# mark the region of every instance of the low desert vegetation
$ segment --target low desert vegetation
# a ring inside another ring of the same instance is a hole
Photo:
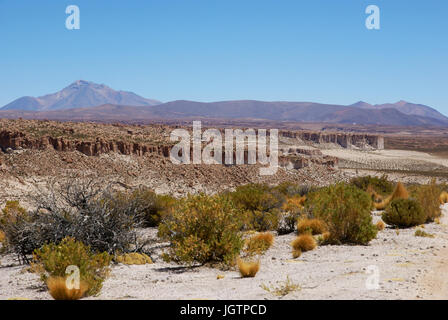
[[[380,202],[374,202],[373,204],[375,209],[378,210],[385,210],[388,205],[394,200],[399,199],[407,199],[409,198],[409,194],[407,190],[404,185],[400,182],[398,182],[392,194],[386,197],[385,199]]]
[[[286,281],[277,286],[272,285],[268,286],[264,284],[261,285],[261,288],[266,291],[276,296],[278,296],[282,297],[287,295],[292,292],[296,291],[300,291],[301,289],[300,285],[299,285],[295,283],[287,276]]]
[[[434,235],[426,232],[425,231],[421,229],[417,229],[414,234],[415,236],[420,237],[425,237],[434,238]]]
[[[383,196],[382,196],[376,192],[374,188],[370,185],[367,188],[366,192],[371,196],[373,202],[375,203],[379,203],[383,201]]]
[[[248,239],[247,239],[244,252],[245,251],[248,255],[260,254],[264,254],[274,243],[274,237],[272,233],[270,232],[262,232],[264,233],[259,233],[252,236]]]
[[[340,183],[320,189],[319,191],[310,193],[307,200],[306,205],[314,217],[323,221],[327,227],[329,234],[326,243],[333,244],[349,243],[356,244],[368,244],[370,240],[375,239],[377,232],[377,227],[373,225],[370,210],[372,202],[370,197],[367,193],[352,185],[344,183]]]
[[[443,190],[439,197],[440,204],[443,204],[441,205],[448,203],[448,192],[444,191]]]
[[[175,203],[176,199],[168,195],[158,195],[150,189],[144,187],[140,187],[132,191],[122,192],[117,192],[113,195],[113,199],[110,199],[112,206],[117,205],[120,209],[124,206],[129,206],[129,211],[133,211],[136,217],[141,220],[143,227],[157,227],[165,213],[166,214]]]
[[[258,273],[260,266],[260,262],[259,260],[255,261],[246,261],[238,258],[237,263],[238,269],[240,274],[242,278],[251,277],[256,277],[254,276]]]
[[[67,283],[67,277],[49,277],[46,283],[48,290],[49,294],[56,300],[79,300],[85,296],[88,289],[88,286],[85,281],[80,281],[79,288],[68,288]]]
[[[389,195],[393,192],[394,186],[392,182],[388,180],[388,176],[384,175],[380,177],[370,176],[358,177],[351,179],[350,183],[354,185],[360,189],[369,193],[372,192],[376,194],[377,196],[381,197]]]
[[[298,184],[290,182],[284,182],[272,188],[275,190],[279,192],[288,198],[289,197],[302,197],[306,196],[309,192],[314,191],[318,188],[308,185]]]
[[[74,179],[64,183],[48,186],[48,190],[42,192],[34,198],[36,209],[32,211],[27,211],[20,207],[18,203],[8,201],[2,216],[1,228],[6,237],[6,244],[8,251],[17,254],[22,261],[28,263],[30,255],[37,249],[50,242],[56,243],[67,237],[71,237],[91,247],[93,251],[101,252],[105,251],[109,253],[137,251],[142,245],[138,243],[135,228],[141,225],[143,212],[139,211],[140,206],[132,200],[127,201],[117,200],[115,194],[102,184],[92,180]]]
[[[42,280],[45,284],[50,277],[66,277],[67,267],[71,266],[75,266],[79,269],[80,281],[84,282],[87,287],[86,295],[95,295],[99,293],[102,287],[102,284],[109,272],[109,266],[112,258],[107,252],[99,253],[93,252],[90,247],[83,244],[83,243],[72,238],[65,238],[59,243],[50,243],[35,251],[33,255],[32,269],[40,274]]]
[[[319,219],[313,219],[303,218],[305,219],[300,219],[297,224],[297,231],[299,234],[310,233],[313,235],[324,234],[327,230],[327,226],[326,228],[325,222]]]
[[[293,249],[293,253],[297,251],[303,252],[310,251],[316,248],[317,244],[316,240],[314,238],[311,234],[305,233],[307,234],[304,234],[300,235],[291,242],[291,245]]]
[[[386,226],[384,222],[380,220],[380,222],[379,220],[376,224],[376,228],[377,226],[378,231],[380,231],[384,230],[385,226]]]
[[[240,211],[245,213],[245,223],[244,228],[247,230],[265,231],[276,230],[279,224],[281,208],[285,200],[285,196],[274,188],[260,184],[248,184],[236,188],[236,190],[229,195],[231,200]]]
[[[406,228],[423,224],[427,219],[427,217],[421,206],[419,202],[413,199],[394,199],[388,206],[382,215],[382,220],[389,225],[394,226],[400,228]]]
[[[152,264],[153,262],[151,258],[147,255],[143,253],[140,253],[135,252],[131,253],[127,253],[122,255],[119,255],[119,254],[115,256],[115,262],[120,263],[128,265],[135,265]]]
[[[434,178],[430,183],[422,185],[415,185],[410,188],[411,197],[417,201],[420,205],[424,212],[426,216],[426,222],[433,222],[437,218],[441,216],[440,199],[437,198],[440,196],[440,189],[436,182]]]
[[[232,264],[235,259],[239,254],[244,244],[242,237],[241,231],[243,224],[239,210],[233,204],[228,197],[219,195],[213,196],[207,196],[203,194],[196,196],[190,196],[184,199],[180,200],[172,212],[164,217],[159,226],[159,236],[164,239],[170,242],[170,249],[166,252],[165,259],[185,263],[215,263]]]

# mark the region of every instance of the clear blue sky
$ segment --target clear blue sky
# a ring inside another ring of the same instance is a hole
[[[362,100],[372,103],[396,102],[401,99],[432,106],[448,115],[448,1],[444,0],[246,0],[135,0],[122,1],[106,0],[0,0],[0,106],[24,95],[37,96],[58,91],[77,79],[88,80],[108,85],[114,89],[129,90],[145,97],[166,101],[181,99],[208,101],[241,99],[307,101],[347,104]],[[72,4],[78,5],[81,12],[81,29],[69,31],[65,27],[65,7]],[[367,30],[365,9],[371,3],[381,8],[381,30]]]

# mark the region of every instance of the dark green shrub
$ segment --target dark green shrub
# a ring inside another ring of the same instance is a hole
[[[285,196],[266,185],[254,184],[250,184],[237,187],[235,191],[229,194],[230,198],[239,210],[245,214],[245,229],[252,229],[258,231],[276,230],[280,219],[280,210],[285,200]]]
[[[403,228],[410,227],[422,224],[426,221],[426,215],[418,201],[411,199],[394,199],[388,206],[382,216],[382,220],[386,223],[390,225],[399,227]]]
[[[144,227],[156,227],[160,222],[163,214],[165,214],[169,209],[175,203],[176,199],[167,195],[158,195],[149,188],[140,187],[130,192],[117,192],[113,197],[111,204],[111,206],[128,207],[127,211],[133,211],[135,216],[140,218]]]
[[[384,175],[379,178],[375,176],[370,176],[358,177],[351,179],[350,183],[362,190],[367,191],[370,185],[379,195],[385,196],[391,194],[394,190],[394,184],[390,181],[389,181],[387,176]]]
[[[338,184],[330,186],[309,194],[306,206],[312,213],[313,217],[323,220],[328,228],[329,235],[326,239],[326,243],[338,244],[343,243],[366,244],[377,235],[377,227],[372,224],[372,218],[370,213],[371,203],[371,199],[367,193],[354,186],[343,183]]]
[[[170,213],[164,216],[159,226],[159,237],[170,242],[170,247],[165,257],[177,262],[182,262],[189,263],[198,262],[202,264],[210,262],[215,263],[232,264],[240,252],[243,246],[243,241],[241,232],[242,224],[241,214],[228,197],[220,196],[207,196],[202,194],[198,196],[191,196],[180,200]]]
[[[411,197],[418,201],[426,216],[426,222],[433,222],[435,218],[437,218],[441,216],[440,200],[441,188],[437,185],[434,179],[428,184],[424,185],[414,185],[409,188],[411,195]]]
[[[315,191],[318,189],[309,185],[295,184],[297,183],[288,182],[284,182],[274,187],[273,190],[275,190],[288,197],[298,196],[296,195],[302,196],[306,195],[310,192]]]

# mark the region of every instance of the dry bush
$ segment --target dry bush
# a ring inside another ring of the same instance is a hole
[[[278,235],[282,235],[287,234],[294,232],[296,225],[298,219],[301,214],[301,212],[296,212],[290,211],[288,212],[283,212],[279,215],[279,219],[278,223],[277,230]]]
[[[434,235],[426,232],[424,230],[418,229],[416,230],[414,235],[418,237],[425,237],[434,238]]]
[[[377,235],[377,228],[373,224],[370,210],[372,202],[367,193],[352,185],[344,183],[339,183],[320,189],[319,191],[308,194],[308,198],[306,205],[312,216],[325,222],[328,229],[329,235],[326,243],[335,244],[347,243],[360,244],[366,244]]]
[[[384,222],[380,220],[380,222],[379,220],[376,224],[376,228],[377,226],[378,231],[380,231],[384,230],[385,226],[386,226]]]
[[[42,281],[46,282],[49,277],[64,277],[68,266],[75,266],[79,268],[80,280],[85,282],[88,288],[87,295],[94,295],[100,292],[103,283],[109,272],[109,265],[111,261],[111,256],[106,253],[96,253],[91,251],[90,247],[83,244],[82,242],[76,241],[72,238],[65,238],[59,243],[50,243],[35,251],[33,255],[33,269],[39,271]]]
[[[394,199],[388,206],[382,215],[382,220],[386,223],[393,226],[404,228],[415,226],[423,224],[426,220],[426,215],[421,206],[416,200],[410,199]]]
[[[37,249],[49,242],[58,242],[67,237],[72,237],[88,245],[95,251],[101,252],[105,251],[109,253],[136,251],[142,247],[138,240],[135,228],[141,225],[143,212],[139,201],[131,198],[126,201],[117,200],[116,193],[112,191],[99,180],[74,178],[65,182],[48,184],[48,190],[43,189],[35,198],[36,210],[15,215],[14,219],[4,227],[9,249],[18,255],[23,261],[28,262],[28,257]]]
[[[242,278],[251,277],[255,277],[255,276],[259,270],[260,266],[260,262],[259,260],[255,261],[245,261],[241,259],[237,260],[238,269],[240,274]]]
[[[164,216],[159,226],[159,230],[158,235],[163,239],[170,242],[170,246],[163,258],[179,262],[192,263],[197,262],[203,264],[210,262],[215,263],[232,264],[237,256],[239,255],[244,243],[242,237],[241,231],[243,223],[240,211],[235,207],[233,203],[228,197],[219,195],[211,196],[203,194],[195,196],[188,196],[187,198],[180,200],[170,214]]]
[[[116,255],[115,260],[116,262],[121,263],[128,265],[135,265],[152,264],[153,262],[151,258],[147,255],[143,253],[139,253],[135,252],[133,253],[129,253],[121,255]]]
[[[84,297],[88,289],[88,285],[84,281],[80,281],[79,289],[76,288],[68,289],[66,282],[66,277],[57,277],[49,277],[46,283],[50,295],[56,300],[78,300]]]
[[[448,203],[448,192],[444,191],[443,190],[439,197],[440,203],[440,204],[444,205],[442,204]]]
[[[299,234],[310,233],[314,235],[322,234],[327,231],[327,226],[326,228],[325,222],[319,219],[310,219],[306,218],[298,221],[297,226],[297,230]]]
[[[249,255],[258,254],[262,254],[264,253],[273,245],[274,241],[274,237],[272,233],[268,232],[262,232],[264,233],[259,233],[249,238],[246,242],[246,246],[245,250]]]
[[[317,244],[316,240],[314,238],[311,234],[304,234],[300,235],[290,243],[293,248],[293,252],[297,250],[304,252],[312,250],[316,248]]]

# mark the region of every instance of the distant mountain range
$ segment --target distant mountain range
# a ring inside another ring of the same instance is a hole
[[[56,93],[36,98],[32,97],[21,97],[0,109],[0,117],[9,118],[48,119],[82,121],[136,121],[198,119],[259,120],[310,122],[322,122],[346,124],[366,124],[406,126],[439,126],[448,127],[448,118],[436,110],[428,106],[402,101],[379,105],[372,105],[362,101],[348,106],[307,102],[268,102],[249,100],[214,102],[208,103],[180,100],[164,103],[154,100],[146,99],[131,92],[116,91],[106,86],[80,80]]]

